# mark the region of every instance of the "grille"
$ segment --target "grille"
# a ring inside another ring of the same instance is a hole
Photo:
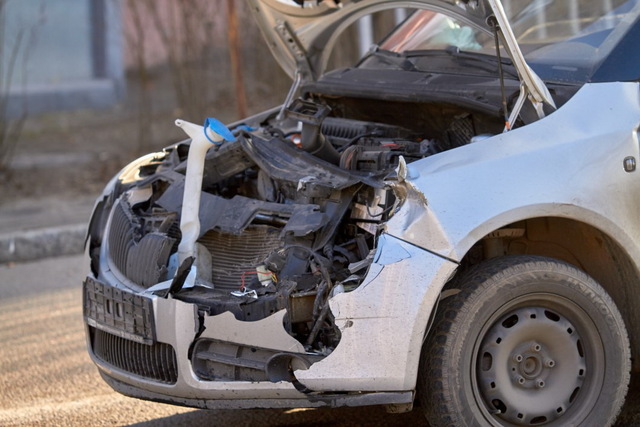
[[[446,132],[448,136],[451,147],[449,148],[454,148],[468,144],[471,139],[476,133],[474,129],[473,121],[470,116],[464,116],[453,121],[450,127]]]
[[[111,224],[109,232],[109,243],[110,257],[115,267],[128,278],[135,283],[146,288],[156,284],[165,276],[168,259],[176,240],[164,233],[152,231],[142,236],[142,220],[134,215],[125,201],[120,200],[113,209]],[[170,229],[169,234],[176,234],[175,230]]]
[[[114,207],[112,213],[111,224],[109,234],[109,242],[110,256],[113,263],[122,273],[126,275],[126,269],[129,250],[133,243],[137,234],[139,234],[140,225],[135,223],[131,214],[123,202],[118,202]]]
[[[125,339],[101,330],[90,327],[92,350],[96,357],[106,363],[124,371],[149,379],[168,384],[176,384],[178,375],[176,355],[173,347],[168,344],[156,342],[152,345],[147,345]]]
[[[264,225],[250,225],[239,235],[228,234],[215,231],[209,231],[198,240],[210,253],[212,257],[212,281],[217,288],[228,289],[238,289],[242,283],[249,284],[256,276],[256,267],[262,264],[267,256],[279,245],[281,229]]]
[[[324,356],[294,353],[284,351],[244,345],[208,339],[200,339],[195,342],[191,358],[194,373],[201,379],[207,381],[291,381],[295,379],[291,373],[292,366],[300,367],[304,366],[308,367],[324,358]]]

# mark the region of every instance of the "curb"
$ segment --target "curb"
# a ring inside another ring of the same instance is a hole
[[[6,234],[0,234],[0,263],[31,261],[50,257],[68,255],[74,255],[83,253],[87,228],[87,224],[76,224],[64,226],[40,229],[29,230]]]

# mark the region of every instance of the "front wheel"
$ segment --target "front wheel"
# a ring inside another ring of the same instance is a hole
[[[418,385],[421,402],[431,426],[468,426],[472,425],[525,426],[612,425],[622,406],[629,382],[630,362],[629,342],[622,318],[614,303],[601,286],[583,272],[570,265],[553,259],[527,256],[515,256],[490,260],[471,270],[452,285],[448,293],[456,294],[443,300],[432,329],[423,349]]]

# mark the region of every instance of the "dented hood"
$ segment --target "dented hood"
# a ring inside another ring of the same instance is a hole
[[[339,35],[349,26],[363,16],[373,13],[396,8],[427,9],[446,14],[489,33],[493,32],[491,22],[497,22],[503,34],[504,47],[511,58],[533,103],[555,106],[552,98],[543,82],[527,64],[516,40],[500,0],[428,0],[408,1],[386,0],[322,0],[318,1],[288,0],[247,0],[269,46],[276,59],[285,71],[293,78],[298,73],[303,80],[316,80],[325,70],[329,57]]]

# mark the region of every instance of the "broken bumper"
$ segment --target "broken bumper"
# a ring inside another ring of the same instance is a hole
[[[341,341],[330,355],[306,354],[303,346],[286,332],[283,326],[284,309],[257,322],[241,322],[228,312],[213,316],[206,315],[194,304],[184,302],[170,295],[165,298],[149,293],[135,292],[123,284],[103,261],[99,278],[89,276],[85,282],[84,300],[89,352],[106,381],[117,391],[131,396],[201,408],[300,407],[384,404],[407,404],[412,402],[421,347],[431,313],[437,302],[442,286],[455,270],[456,264],[389,235],[380,238],[375,258],[363,283],[356,290],[335,295],[330,301],[330,307],[342,335]]]

